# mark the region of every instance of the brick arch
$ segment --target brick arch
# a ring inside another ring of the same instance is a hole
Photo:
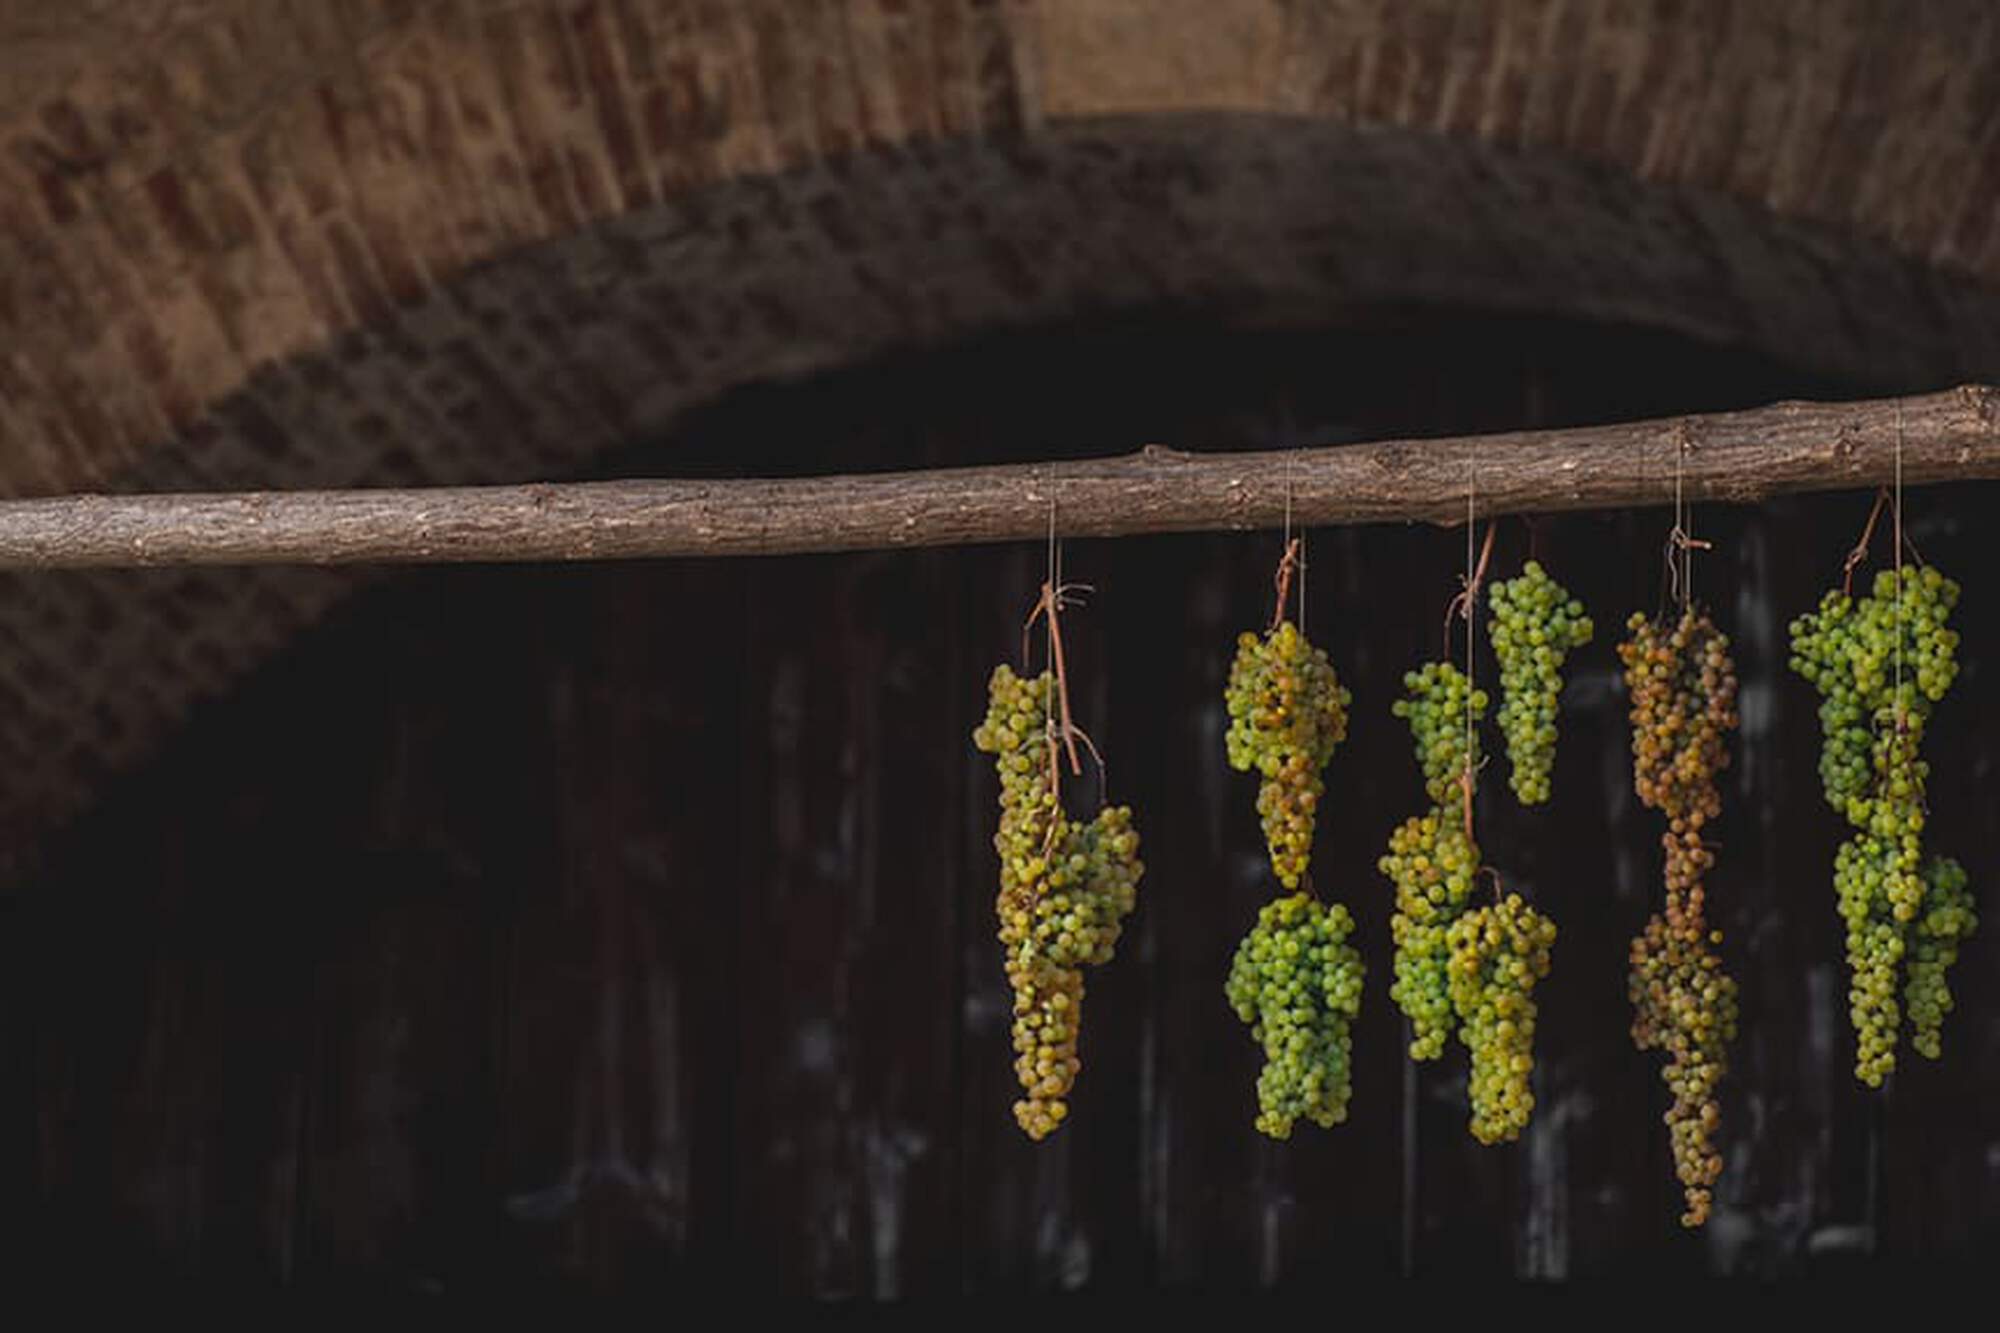
[[[0,23],[53,16],[0,49],[0,491],[380,484],[558,476],[741,381],[854,362],[901,345],[1165,304],[1248,325],[1356,318],[1383,303],[1555,311],[1669,328],[1886,388],[2000,373],[1994,27],[1982,5],[1926,4],[1929,24],[1893,24],[1884,6],[1787,3],[1637,8],[1504,0],[1486,6],[1176,0],[810,3],[143,3],[0,7]],[[193,570],[0,579],[0,807],[18,848],[353,585],[346,573]]]
[[[1383,127],[1562,159],[1736,203],[1983,280],[2000,273],[2000,17],[1976,0],[1633,4],[1506,0],[1479,6],[1363,0],[748,0],[606,0],[284,3],[267,0],[21,0],[0,17],[0,344],[0,492],[25,493],[113,483],[148,451],[182,444],[261,372],[365,328],[390,329],[508,254],[665,208],[719,185],[843,171],[870,154],[923,157],[963,140],[1019,148],[1060,142],[1107,118],[1270,117],[1338,126]],[[543,347],[488,348],[492,358],[563,355],[562,320],[549,319]]]

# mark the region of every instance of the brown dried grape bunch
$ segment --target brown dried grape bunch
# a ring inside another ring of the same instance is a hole
[[[1049,673],[1025,681],[1003,664],[990,677],[988,715],[973,734],[977,749],[994,755],[1001,786],[1001,817],[994,843],[1000,859],[1000,887],[996,908],[1007,976],[1014,995],[1012,1035],[1017,1077],[1025,1095],[1013,1107],[1018,1124],[1032,1139],[1042,1139],[1067,1118],[1067,1098],[1080,1067],[1078,1040],[1084,991],[1082,967],[1110,961],[1143,871],[1129,808],[1107,806],[1085,824],[1071,819],[1061,808],[1056,788],[1049,703],[1056,685]]]
[[[1728,764],[1727,734],[1735,728],[1738,681],[1727,639],[1705,614],[1689,607],[1670,628],[1635,614],[1628,623],[1630,637],[1619,647],[1630,703],[1635,790],[1644,803],[1664,814],[1665,902],[1631,944],[1627,991],[1635,1011],[1631,1035],[1640,1050],[1663,1050],[1668,1060],[1661,1074],[1672,1099],[1665,1115],[1678,1177],[1684,1188],[1683,1226],[1699,1226],[1707,1220],[1723,1162],[1711,1139],[1720,1119],[1716,1093],[1738,1024],[1737,990],[1717,951],[1723,933],[1708,925],[1703,877],[1714,861],[1701,830],[1722,811],[1718,777]]]
[[[1722,932],[1707,928],[1698,883],[1687,898],[1667,909],[1652,916],[1631,946],[1627,991],[1635,1010],[1631,1036],[1640,1050],[1663,1050],[1668,1060],[1661,1073],[1672,1100],[1665,1116],[1678,1178],[1683,1186],[1686,1204],[1681,1220],[1688,1227],[1706,1222],[1723,1162],[1711,1140],[1720,1120],[1716,1090],[1727,1068],[1727,1050],[1737,1031],[1738,1012],[1735,983],[1724,971],[1716,949]]]
[[[1350,692],[1342,686],[1326,653],[1311,644],[1291,620],[1282,620],[1266,634],[1242,633],[1224,695],[1230,723],[1225,739],[1228,762],[1239,771],[1256,770],[1261,777],[1257,805],[1273,869],[1284,887],[1297,888],[1309,865],[1317,806],[1325,791],[1321,772],[1346,735]]]

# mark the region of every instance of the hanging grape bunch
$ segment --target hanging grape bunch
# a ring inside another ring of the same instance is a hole
[[[1722,810],[1717,777],[1728,764],[1726,734],[1736,728],[1737,677],[1728,642],[1705,613],[1689,608],[1671,628],[1634,614],[1619,652],[1630,697],[1635,790],[1645,804],[1667,816],[1669,827],[1663,835],[1665,890],[1663,909],[1652,915],[1631,945],[1627,992],[1635,1010],[1631,1034],[1639,1049],[1666,1052],[1662,1077],[1672,1099],[1665,1116],[1678,1179],[1685,1190],[1684,1226],[1706,1222],[1723,1161],[1711,1142],[1720,1117],[1714,1093],[1727,1067],[1727,1050],[1737,1031],[1737,990],[1717,951],[1723,934],[1708,925],[1703,875],[1714,861],[1701,832]]]
[[[1463,814],[1466,776],[1479,762],[1477,725],[1489,703],[1484,692],[1470,687],[1464,675],[1450,663],[1433,662],[1405,675],[1406,698],[1392,704],[1393,714],[1408,721],[1432,808],[1407,820],[1392,833],[1388,852],[1377,864],[1396,889],[1396,907],[1391,919],[1395,977],[1390,994],[1412,1024],[1411,1059],[1428,1060],[1440,1057],[1454,1024],[1448,985],[1448,927],[1465,909],[1479,863],[1479,851],[1468,835]]]
[[[1350,693],[1340,683],[1327,656],[1287,618],[1262,636],[1247,632],[1240,636],[1225,695],[1230,724],[1225,738],[1228,761],[1238,771],[1256,770],[1260,777],[1257,806],[1274,871],[1285,888],[1297,888],[1309,864],[1317,807],[1324,792],[1322,771],[1345,736]]]
[[[1359,1010],[1365,969],[1358,953],[1347,941],[1354,924],[1344,905],[1320,903],[1308,889],[1267,903],[1238,947],[1225,987],[1226,999],[1262,1047],[1264,1062],[1258,1081],[1256,1129],[1274,1138],[1287,1138],[1300,1117],[1326,1128],[1345,1120],[1351,1088],[1351,1024]],[[1283,887],[1294,890],[1307,876],[1317,809],[1324,790],[1321,772],[1346,734],[1349,697],[1328,659],[1285,614],[1294,575],[1302,568],[1303,540],[1288,540],[1276,572],[1276,609],[1266,634],[1242,633],[1224,696],[1230,723],[1225,739],[1228,760],[1238,771],[1259,771],[1258,808],[1272,868]]]
[[[1821,694],[1822,750],[1820,772],[1826,798],[1857,831],[1837,852],[1834,875],[1850,970],[1850,1015],[1857,1037],[1856,1076],[1869,1086],[1879,1086],[1894,1069],[1900,1027],[1907,1017],[1916,1049],[1930,1059],[1940,1054],[1941,1025],[1952,1003],[1945,975],[1978,922],[1963,866],[1948,858],[1923,855],[1927,764],[1918,756],[1928,722],[1956,676],[1957,634],[1947,626],[1960,588],[1933,568],[1914,565],[1878,572],[1871,593],[1856,600],[1840,589],[1827,592],[1818,609],[1791,624],[1792,667]]]
[[[1074,822],[1062,809],[1057,784],[1058,762],[1049,704],[1058,686],[1050,672],[1026,681],[1004,664],[990,678],[988,715],[973,734],[977,749],[993,755],[1000,782],[1000,824],[994,843],[1001,863],[996,908],[1007,976],[1014,995],[1012,1036],[1017,1077],[1025,1095],[1013,1105],[1018,1124],[1034,1140],[1057,1129],[1067,1115],[1067,1098],[1079,1069],[1078,1042],[1084,987],[1081,967],[1109,962],[1143,871],[1129,808],[1106,807],[1087,823]]]
[[[1548,974],[1556,927],[1514,893],[1462,914],[1447,927],[1448,981],[1452,1006],[1460,1021],[1459,1036],[1470,1052],[1469,1094],[1472,1136],[1484,1144],[1516,1140],[1530,1118],[1535,1101],[1530,1088],[1537,1009],[1531,995],[1536,982]]]
[[[1408,721],[1426,790],[1434,804],[1445,805],[1459,800],[1466,775],[1479,767],[1482,758],[1477,726],[1484,718],[1489,701],[1486,691],[1473,687],[1461,671],[1450,662],[1426,662],[1419,670],[1404,674],[1405,698],[1392,704],[1392,715]]]
[[[1505,737],[1510,769],[1509,785],[1523,805],[1548,801],[1557,735],[1557,709],[1562,686],[1561,668],[1570,651],[1591,641],[1595,627],[1580,602],[1570,596],[1537,562],[1529,559],[1519,577],[1494,584],[1490,593],[1491,623],[1488,634],[1501,670],[1501,701],[1496,716]]]
[[[1929,1059],[1941,1056],[1941,1029],[1944,1017],[1953,1005],[1945,976],[1957,958],[1960,941],[1971,934],[1977,919],[1965,869],[1955,858],[1933,856],[1924,868],[1925,898],[1921,914],[1913,920],[1914,934],[1909,946],[1905,1001],[1913,1031],[1913,1046]]]
[[[1288,1138],[1298,1117],[1328,1128],[1346,1119],[1351,1087],[1351,1023],[1359,1012],[1365,967],[1358,953],[1347,941],[1354,925],[1344,905],[1322,905],[1308,893],[1297,893],[1265,904],[1254,927],[1238,946],[1226,986],[1227,999],[1263,1048],[1264,1064],[1258,1080],[1257,1130],[1279,1139]]]
[[[1531,989],[1548,972],[1556,927],[1516,894],[1499,895],[1497,874],[1493,903],[1472,907],[1473,887],[1483,867],[1472,829],[1473,792],[1482,761],[1479,728],[1490,700],[1470,679],[1470,643],[1467,673],[1446,661],[1430,662],[1404,676],[1406,694],[1391,709],[1409,725],[1430,808],[1397,828],[1378,867],[1396,888],[1396,909],[1392,916],[1396,979],[1391,993],[1411,1024],[1410,1057],[1418,1061],[1438,1058],[1453,1028],[1470,1055],[1469,1097],[1472,1135],[1485,1145],[1516,1139],[1532,1113],[1533,1038],[1537,1016]],[[1470,637],[1478,586],[1487,558],[1482,554],[1446,619],[1463,614]]]

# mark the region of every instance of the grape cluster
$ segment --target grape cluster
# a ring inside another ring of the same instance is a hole
[[[978,750],[994,755],[1001,786],[1001,817],[994,843],[1000,859],[1000,888],[996,906],[1007,977],[1014,993],[1013,1039],[1016,1075],[1025,1094],[1013,1107],[1019,1126],[1033,1139],[1042,1139],[1067,1116],[1067,1097],[1080,1066],[1077,1045],[1084,991],[1081,967],[1110,961],[1143,871],[1129,808],[1105,807],[1088,823],[1073,821],[1062,809],[1055,789],[1049,704],[1054,684],[1048,673],[1027,681],[1002,664],[990,677],[988,714],[972,737]]]
[[[1471,894],[1479,852],[1466,836],[1457,807],[1448,810],[1436,808],[1407,820],[1392,833],[1388,852],[1380,861],[1380,868],[1396,887],[1396,905],[1392,920],[1395,978],[1390,995],[1412,1023],[1409,1055],[1416,1060],[1438,1059],[1452,1030],[1452,1012],[1447,980],[1449,951],[1446,939],[1447,928],[1462,913]]]
[[[1479,763],[1477,723],[1483,718],[1488,702],[1485,692],[1471,687],[1462,673],[1450,663],[1433,662],[1405,675],[1406,698],[1396,701],[1391,712],[1408,722],[1432,808],[1400,825],[1392,834],[1388,851],[1377,864],[1396,889],[1396,905],[1392,920],[1395,979],[1390,994],[1412,1024],[1411,1059],[1426,1060],[1441,1057],[1453,1020],[1447,980],[1449,953],[1446,930],[1465,908],[1479,863],[1479,851],[1467,834],[1463,817],[1464,779]]]
[[[1288,1138],[1296,1118],[1305,1118],[1325,1128],[1345,1120],[1351,1089],[1351,1023],[1359,1011],[1365,967],[1357,951],[1346,941],[1354,927],[1347,910],[1338,903],[1324,907],[1303,891],[1265,904],[1253,929],[1239,944],[1226,985],[1226,998],[1262,1046],[1265,1062],[1259,1077],[1257,1130],[1276,1138]]]
[[[1453,1028],[1471,1055],[1471,1132],[1482,1144],[1516,1139],[1532,1113],[1532,1046],[1536,1011],[1530,992],[1547,970],[1556,928],[1514,893],[1483,907],[1470,906],[1481,855],[1468,827],[1468,804],[1481,757],[1478,724],[1485,715],[1489,697],[1449,662],[1431,662],[1405,675],[1406,697],[1392,705],[1392,713],[1408,722],[1431,808],[1396,828],[1378,868],[1396,887],[1396,908],[1392,918],[1396,979],[1391,993],[1411,1024],[1410,1058],[1422,1061],[1439,1057]]]
[[[1430,662],[1404,676],[1407,697],[1392,704],[1393,715],[1409,723],[1427,793],[1439,806],[1458,798],[1463,778],[1480,764],[1477,724],[1483,720],[1489,700],[1485,691],[1473,687],[1462,672],[1449,662]]]
[[[1530,1088],[1537,1009],[1531,994],[1536,981],[1548,974],[1556,927],[1512,892],[1497,902],[1467,911],[1447,927],[1449,996],[1460,1023],[1459,1035],[1471,1054],[1469,1090],[1472,1135],[1484,1144],[1515,1140],[1528,1122],[1535,1102]]]
[[[1505,737],[1510,767],[1510,786],[1522,804],[1537,804],[1548,800],[1557,734],[1557,708],[1562,685],[1560,669],[1570,651],[1589,642],[1595,630],[1581,603],[1572,597],[1535,561],[1529,560],[1518,577],[1494,584],[1489,595],[1492,614],[1489,636],[1501,670],[1502,699],[1496,715]]]
[[[1720,1117],[1715,1095],[1738,1024],[1737,989],[1717,951],[1723,934],[1706,923],[1703,877],[1715,858],[1702,840],[1702,830],[1722,809],[1717,777],[1728,766],[1727,733],[1735,729],[1738,680],[1727,639],[1705,614],[1689,608],[1671,628],[1634,614],[1619,652],[1630,697],[1635,789],[1643,802],[1665,815],[1665,902],[1631,944],[1627,992],[1635,1010],[1631,1036],[1640,1050],[1664,1050],[1668,1061],[1661,1074],[1672,1098],[1665,1119],[1686,1203],[1682,1224],[1695,1227],[1707,1221],[1722,1163],[1711,1142]]]
[[[1919,734],[1956,677],[1958,635],[1946,625],[1959,596],[1959,586],[1933,568],[1910,566],[1878,573],[1871,594],[1855,600],[1839,589],[1826,593],[1818,609],[1791,623],[1792,668],[1815,685],[1822,697],[1820,712],[1823,740],[1820,772],[1827,801],[1859,828],[1869,821],[1866,805],[1878,792],[1881,765],[1876,743],[1885,723],[1896,723]]]
[[[1915,920],[1916,930],[1909,946],[1905,1004],[1913,1029],[1913,1045],[1929,1059],[1941,1055],[1940,1032],[1944,1017],[1953,1004],[1944,976],[1957,957],[1959,941],[1970,934],[1976,919],[1966,871],[1955,858],[1933,857],[1925,868],[1926,894],[1922,915]]]
[[[1935,1059],[1944,1015],[1952,1006],[1945,974],[1977,921],[1964,870],[1948,858],[1925,859],[1922,846],[1928,766],[1919,754],[1931,713],[1955,680],[1958,635],[1947,626],[1960,589],[1933,568],[1911,566],[1877,574],[1871,593],[1857,600],[1836,589],[1791,626],[1792,668],[1818,689],[1823,739],[1820,770],[1825,797],[1857,831],[1837,852],[1834,873],[1850,971],[1850,1017],[1857,1036],[1856,1075],[1876,1087],[1894,1070],[1899,1027],[1907,1016],[1918,1052]]]
[[[1273,867],[1284,887],[1296,889],[1309,864],[1316,810],[1325,788],[1320,774],[1346,735],[1350,692],[1341,685],[1325,652],[1313,646],[1288,619],[1263,636],[1247,632],[1240,636],[1225,695],[1230,724],[1226,737],[1227,760],[1238,771],[1256,770],[1261,777],[1257,804]]]

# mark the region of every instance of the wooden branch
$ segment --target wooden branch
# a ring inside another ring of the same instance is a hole
[[[1784,403],[1751,411],[1596,427],[1252,453],[1192,454],[1154,447],[1123,457],[1060,463],[780,480],[655,480],[411,490],[75,496],[0,502],[0,568],[213,564],[561,561],[645,557],[757,555],[1043,539],[1055,501],[1059,531],[1070,538],[1280,526],[1288,481],[1295,524],[1464,521],[1470,481],[1479,515],[1660,505],[1673,500],[1677,456],[1689,502],[1749,502],[1780,493],[1873,487],[1890,481],[1899,432],[1906,485],[2000,477],[2000,392],[1968,386],[1932,395],[1844,404]]]

